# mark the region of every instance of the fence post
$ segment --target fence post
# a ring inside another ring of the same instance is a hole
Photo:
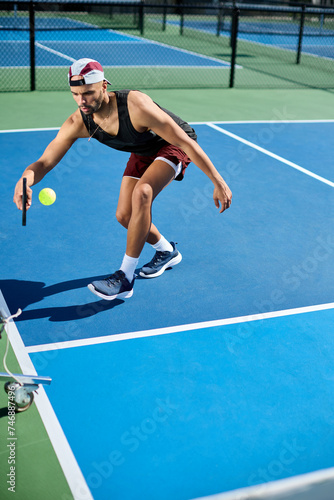
[[[181,37],[183,35],[184,23],[184,13],[183,2],[180,7],[180,33]]]
[[[233,10],[232,16],[231,45],[232,50],[231,57],[230,80],[229,84],[229,88],[233,88],[234,86],[235,65],[236,63],[237,48],[238,28],[240,11],[236,6]]]
[[[167,12],[167,7],[165,3],[164,2],[163,13],[163,18],[162,27],[162,31],[165,31],[166,29]]]
[[[297,55],[296,64],[299,64],[300,62],[302,46],[302,42],[304,29],[305,15],[305,9],[306,7],[304,3],[302,6],[299,34],[298,42]]]
[[[144,33],[144,0],[141,0],[139,7],[139,26],[140,34],[143,35]]]
[[[217,23],[217,27],[216,36],[219,37],[220,35],[220,33],[223,27],[224,15],[224,8],[221,3],[220,3],[218,7]]]
[[[35,18],[34,5],[33,1],[30,1],[29,6],[29,29],[30,51],[30,90],[33,91],[36,89],[36,71],[35,48]]]

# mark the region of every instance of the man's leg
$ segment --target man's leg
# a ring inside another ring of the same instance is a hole
[[[156,251],[155,255],[151,261],[143,266],[139,273],[141,277],[152,278],[160,276],[167,268],[172,267],[182,261],[182,255],[176,249],[175,243],[170,243],[162,236],[151,222],[151,209],[154,198],[175,178],[175,169],[163,160],[155,160],[137,184],[133,191],[132,200],[132,212],[128,227],[128,233],[126,254],[125,259],[130,255],[134,259],[138,259],[146,240],[150,243]],[[127,261],[123,261],[121,269],[127,269]],[[133,265],[137,265],[138,261],[133,261]]]
[[[128,228],[126,253],[120,270],[104,280],[91,283],[88,287],[91,291],[100,297],[108,300],[112,300],[116,298],[128,298],[132,296],[134,280],[133,276],[135,268],[144,245],[148,238],[152,241],[157,242],[161,236],[157,229],[151,224],[151,208],[154,198],[174,179],[175,173],[174,168],[162,160],[155,160],[145,172],[140,180],[132,179],[123,180],[117,211],[117,218],[121,224]],[[129,201],[131,192],[131,204]]]
[[[124,176],[122,180],[119,197],[118,204],[116,212],[116,218],[121,225],[127,229],[131,217],[132,211],[132,197],[133,191],[139,179]],[[150,231],[146,241],[152,245],[156,244],[160,239],[161,235],[157,228],[151,223]]]
[[[151,244],[157,243],[161,236],[156,227],[152,225],[151,214],[151,209],[153,201],[160,192],[174,179],[175,173],[174,169],[164,161],[160,160],[155,160],[136,184],[132,193],[132,210],[130,219],[128,223],[128,228],[126,254],[134,258],[138,258],[143,248],[146,241]]]

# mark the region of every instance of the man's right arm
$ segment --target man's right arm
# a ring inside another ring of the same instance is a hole
[[[43,154],[38,160],[28,166],[23,173],[16,185],[13,200],[19,209],[22,210],[23,178],[27,178],[27,209],[31,206],[32,196],[32,192],[31,187],[41,181],[47,173],[53,169],[61,160],[66,153],[78,138],[86,136],[82,121],[76,112],[66,120],[60,129],[55,139],[48,145]]]

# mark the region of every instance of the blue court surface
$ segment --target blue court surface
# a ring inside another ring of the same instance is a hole
[[[84,52],[85,57],[96,59],[105,67],[144,67],[148,66],[169,67],[230,67],[229,63],[218,59],[142,38],[128,35],[112,30],[92,29],[89,24],[65,18],[57,19],[40,19],[36,18],[36,33],[35,54],[37,67],[63,67],[80,58]],[[0,41],[4,48],[0,55],[0,67],[25,67],[30,65],[30,56],[28,22],[28,18],[18,18],[20,31],[13,31],[15,24],[15,18],[0,18]]]
[[[334,212],[332,154],[333,121],[292,122],[194,123],[200,143],[233,190],[232,208],[220,215],[212,202],[212,182],[192,163],[182,182],[173,182],[154,202],[152,219],[166,237],[177,242],[184,259],[179,265],[153,280],[136,279],[133,298],[106,302],[92,295],[86,285],[96,277],[108,275],[118,269],[125,249],[126,231],[115,220],[118,193],[127,154],[114,151],[94,141],[78,140],[58,166],[35,187],[33,204],[27,214],[27,227],[21,227],[21,214],[12,203],[13,189],[25,166],[39,157],[57,130],[5,131],[0,134],[2,155],[1,182],[3,188],[0,229],[2,256],[0,288],[2,305],[14,313],[20,307],[24,312],[15,321],[15,352],[22,366],[52,378],[52,384],[36,396],[36,403],[66,471],[74,498],[114,499],[185,500],[277,480],[334,466],[334,345],[333,330]],[[51,186],[57,192],[57,200],[50,208],[39,204],[38,191]],[[140,266],[152,258],[153,250],[146,246],[140,259]]]
[[[241,33],[239,39],[257,44],[276,47],[283,50],[297,51],[298,43],[298,35],[290,36],[286,36],[271,34],[268,35]],[[334,35],[330,36],[321,36],[317,37],[304,35],[302,45],[302,52],[311,55],[318,57],[324,57],[330,59],[334,59]]]
[[[238,40],[254,43],[254,44],[277,48],[296,52],[298,47],[300,23],[266,22],[263,20],[258,20],[254,22],[248,21],[243,21],[242,16],[239,23]],[[319,57],[334,59],[334,29],[325,27],[319,22],[317,26],[305,26],[302,42],[302,52]],[[210,33],[217,33],[217,21],[184,20],[184,28]],[[231,29],[231,21],[224,21],[221,26],[220,32],[221,36],[230,37]],[[180,21],[174,21],[170,20],[167,24],[178,25]]]

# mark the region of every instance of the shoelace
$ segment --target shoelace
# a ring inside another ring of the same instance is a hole
[[[151,262],[152,265],[160,261],[169,254],[172,253],[167,251],[165,252],[161,251],[157,251],[153,258]]]
[[[107,279],[106,277],[106,281],[108,285],[108,286],[112,286],[114,284],[121,282],[124,277],[122,271],[118,271],[108,277]]]

